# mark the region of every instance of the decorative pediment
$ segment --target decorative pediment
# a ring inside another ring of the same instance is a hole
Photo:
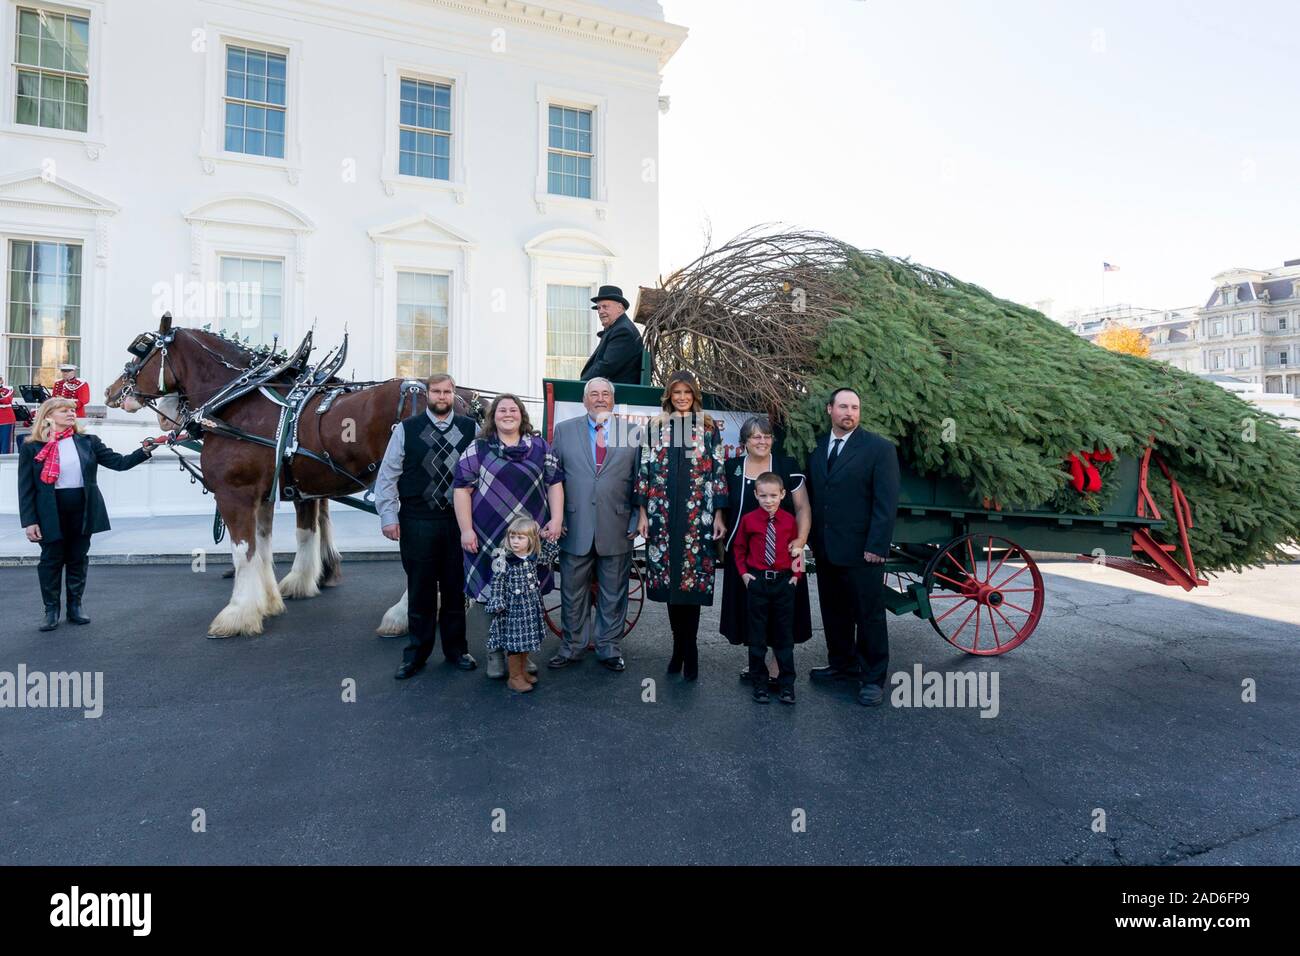
[[[287,203],[272,197],[254,194],[231,194],[204,201],[182,215],[187,222],[208,225],[224,225],[261,228],[303,233],[315,231],[315,226],[307,217]]]
[[[539,234],[525,244],[525,251],[531,256],[543,256],[560,258],[609,259],[615,258],[616,254],[609,248],[599,236],[584,230],[574,229],[551,229]]]
[[[49,171],[33,169],[0,177],[0,205],[83,213],[94,216],[115,214],[119,208],[116,204]]]
[[[426,214],[418,214],[367,231],[370,238],[376,241],[397,241],[446,246],[473,247],[476,242]]]

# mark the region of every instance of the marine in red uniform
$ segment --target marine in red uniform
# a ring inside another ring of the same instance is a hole
[[[76,376],[77,366],[72,364],[64,364],[59,367],[62,377],[54,386],[52,390],[52,397],[64,397],[73,399],[76,403],[76,418],[86,418],[86,407],[90,399],[90,393],[89,384]]]
[[[14,390],[5,384],[4,378],[0,376],[0,454],[9,454],[12,435],[15,429],[15,416],[12,406],[14,395]]]

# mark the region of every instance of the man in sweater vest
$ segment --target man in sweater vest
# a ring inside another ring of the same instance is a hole
[[[454,414],[454,379],[443,372],[429,378],[427,410],[402,421],[394,428],[375,482],[375,502],[384,536],[399,542],[403,566],[407,575],[409,640],[395,678],[403,681],[423,669],[434,647],[436,621],[445,660],[463,670],[474,670],[478,664],[468,652],[466,633],[464,568],[459,532],[452,506],[454,468],[461,454],[472,442],[478,428],[472,419]]]

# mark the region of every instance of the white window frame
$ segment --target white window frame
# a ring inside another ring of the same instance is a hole
[[[467,81],[463,72],[436,66],[389,58],[384,59],[385,107],[383,127],[384,145],[380,179],[386,194],[391,197],[403,188],[408,187],[445,192],[452,195],[457,204],[465,204],[468,190],[468,173],[465,160],[467,153],[466,93]],[[450,179],[442,180],[400,174],[400,98],[401,82],[404,78],[425,82],[451,85],[451,110]]]
[[[546,286],[551,285],[586,285],[597,289],[602,285],[616,284],[614,277],[617,256],[602,237],[581,229],[562,228],[545,231],[529,240],[523,248],[530,261],[529,360],[527,373],[529,382],[541,382],[545,368],[546,350]],[[595,311],[592,311],[592,346],[594,350],[599,326]]]
[[[104,94],[106,27],[104,12],[104,0],[81,0],[75,3],[49,3],[40,0],[0,0],[0,50],[3,54],[4,69],[0,76],[0,135],[12,135],[83,144],[88,158],[94,160],[99,158],[105,146]],[[87,128],[86,132],[55,129],[16,123],[16,55],[17,15],[19,7],[87,17],[89,21],[87,104]]]
[[[87,380],[85,370],[92,363],[87,347],[87,324],[91,311],[86,299],[96,277],[89,271],[96,265],[90,257],[89,242],[75,235],[61,236],[29,234],[0,230],[0,256],[3,260],[4,275],[0,278],[0,325],[0,372],[18,396],[18,386],[25,383],[10,382],[8,378],[9,348],[13,338],[43,338],[29,334],[11,333],[8,327],[8,309],[11,291],[10,250],[12,242],[51,243],[80,246],[82,258],[79,296],[80,321],[78,334],[74,336],[58,336],[65,339],[76,339],[79,344],[79,373],[83,380]]]
[[[536,88],[537,125],[536,129],[537,165],[534,199],[539,213],[545,214],[553,208],[569,210],[586,207],[593,210],[598,219],[604,220],[608,214],[607,178],[608,160],[607,137],[608,115],[607,99],[603,96],[539,84]],[[591,198],[573,197],[548,193],[548,141],[549,109],[552,105],[592,111],[592,145],[593,153]]]
[[[259,167],[283,172],[290,183],[295,185],[300,181],[303,161],[302,150],[303,107],[302,82],[302,40],[290,37],[266,34],[208,21],[204,26],[207,44],[203,98],[203,122],[201,130],[199,154],[204,174],[214,175],[221,166]],[[284,55],[286,59],[285,156],[281,158],[225,151],[225,96],[226,48],[231,45]]]
[[[283,260],[281,346],[294,347],[308,328],[305,309],[308,268],[307,239],[315,230],[315,225],[289,204],[260,195],[240,193],[215,197],[184,213],[184,218],[190,229],[190,271],[185,282],[198,281],[205,289],[221,281],[220,262],[221,257],[258,258],[275,258]],[[190,315],[183,309],[177,313],[177,325],[199,327],[216,318],[208,315]]]
[[[240,250],[215,247],[212,273],[216,282],[223,283],[221,264],[224,259],[252,260],[277,262],[281,265],[280,312],[281,331],[279,335],[277,348],[292,348],[297,342],[290,342],[293,317],[289,314],[290,286],[293,280],[290,270],[291,264],[288,252],[257,253]],[[225,328],[225,324],[212,317],[213,331]],[[231,331],[242,339],[244,332],[242,327]],[[272,344],[268,341],[252,344],[253,348]]]
[[[396,376],[397,272],[404,271],[449,275],[448,371],[458,381],[464,381],[469,372],[472,332],[470,316],[474,314],[470,282],[475,242],[426,214],[417,215],[369,230],[374,260],[374,301],[372,335],[372,375],[379,380]],[[436,233],[431,238],[426,231]]]
[[[401,350],[397,344],[397,317],[399,277],[401,273],[418,274],[445,278],[447,282],[447,354],[446,372],[456,378],[456,373],[452,371],[454,351],[455,318],[456,304],[455,287],[456,277],[452,269],[440,268],[431,268],[421,265],[416,265],[404,259],[392,265],[392,292],[390,309],[391,327],[393,338],[393,349],[384,359],[391,367],[390,376],[396,376],[396,353]],[[412,349],[405,351],[422,352],[425,350]]]
[[[590,278],[594,273],[581,271],[569,272],[562,270],[545,270],[545,278],[539,289],[539,315],[540,327],[538,331],[540,348],[539,363],[539,380],[546,375],[546,361],[549,356],[547,345],[548,321],[548,289],[552,286],[586,287],[590,294],[588,298],[595,295],[602,282]],[[598,342],[597,334],[600,329],[599,320],[595,311],[589,311],[589,336],[586,353],[588,358]],[[568,279],[564,278],[567,273]]]

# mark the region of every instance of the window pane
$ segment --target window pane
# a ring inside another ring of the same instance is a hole
[[[20,124],[31,125],[39,125],[39,102],[35,98],[19,96],[17,99],[15,121]]]
[[[283,134],[275,133],[266,133],[265,155],[276,158],[284,158],[284,138]]]
[[[34,66],[39,65],[39,40],[34,37],[24,36],[18,36],[17,62]]]

